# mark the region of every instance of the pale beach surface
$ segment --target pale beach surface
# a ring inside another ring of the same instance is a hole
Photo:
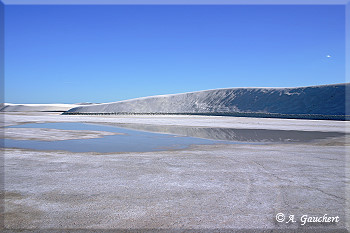
[[[308,143],[287,143],[255,145],[243,144],[223,145],[196,145],[180,150],[153,152],[97,153],[75,153],[63,151],[38,151],[26,149],[5,149],[5,226],[9,229],[152,229],[246,229],[250,230],[269,229],[330,230],[343,229],[349,222],[349,175],[349,138],[345,136],[337,138],[320,140]],[[158,126],[189,126],[313,131],[336,132],[345,132],[349,123],[341,121],[327,121],[193,116],[65,116],[54,113],[6,113],[4,122],[6,126],[29,123],[70,122],[131,124],[144,124]],[[308,224],[301,226],[301,215],[324,216],[339,216],[340,220],[337,224]],[[276,213],[283,213],[287,216],[295,215],[297,222],[289,224],[276,222]],[[68,136],[63,132],[62,138]],[[58,134],[56,140],[60,140]]]

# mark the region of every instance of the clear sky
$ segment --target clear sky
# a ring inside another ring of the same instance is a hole
[[[340,83],[345,82],[345,6],[271,6],[253,6],[225,5],[219,6],[124,6],[9,6],[5,7],[5,101],[11,103],[66,103],[89,102],[110,102],[139,97],[162,94],[170,94],[218,88],[237,87],[288,87]]]

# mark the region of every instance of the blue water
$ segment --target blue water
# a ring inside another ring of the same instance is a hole
[[[10,148],[17,148],[41,150],[61,150],[75,152],[101,152],[105,153],[110,152],[134,152],[159,151],[181,149],[186,148],[194,144],[232,144],[233,142],[226,141],[205,139],[192,137],[181,137],[174,135],[140,131],[119,127],[99,125],[80,123],[41,123],[37,124],[28,124],[13,126],[10,128],[44,128],[68,130],[85,130],[104,131],[122,133],[126,135],[119,135],[105,136],[102,138],[65,140],[61,141],[47,141],[25,140],[21,140],[5,139],[4,142],[5,147]]]

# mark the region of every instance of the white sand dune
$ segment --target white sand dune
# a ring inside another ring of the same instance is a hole
[[[73,104],[16,104],[6,103],[0,105],[0,111],[4,112],[36,112],[63,111],[61,112],[66,111],[72,108],[74,108],[79,106],[81,105]]]
[[[334,115],[345,115],[346,111],[346,107],[350,110],[350,104],[345,101],[346,88],[350,87],[350,82],[344,84],[322,85],[318,86],[287,88],[234,88],[218,89],[186,93],[178,94],[153,96],[102,104],[94,104],[86,106],[80,106],[69,110],[68,113],[218,113],[229,113],[233,112],[244,113],[267,113],[290,114],[311,114]]]

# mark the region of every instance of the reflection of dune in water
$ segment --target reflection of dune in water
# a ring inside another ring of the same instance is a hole
[[[256,129],[243,129],[221,128],[192,127],[176,126],[161,126],[155,125],[133,124],[118,124],[118,127],[120,127],[151,132],[163,133],[194,137],[217,140],[239,141],[244,142],[309,142],[313,140],[344,136],[344,133],[336,132],[305,131],[285,130],[278,130]]]

